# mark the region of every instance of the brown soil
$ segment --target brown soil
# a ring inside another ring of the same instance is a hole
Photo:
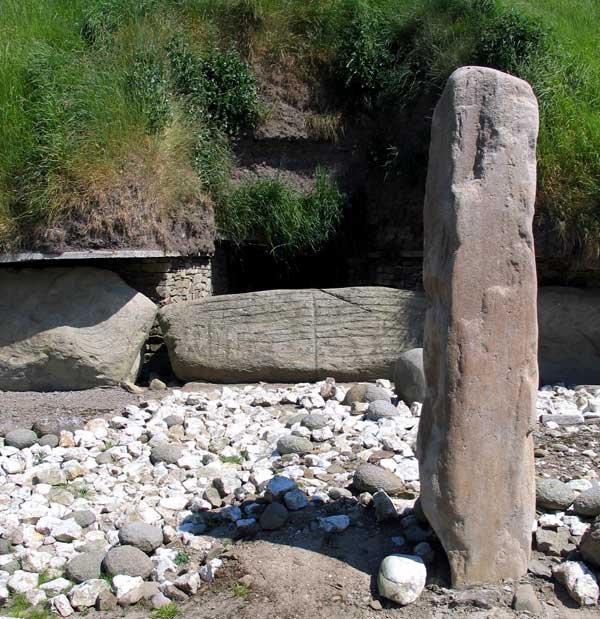
[[[4,434],[8,430],[16,428],[30,428],[33,423],[47,418],[68,420],[68,422],[83,426],[86,420],[96,417],[112,417],[129,404],[133,404],[149,397],[130,394],[118,386],[114,388],[94,389],[82,391],[41,393],[37,392],[0,392],[0,433]]]

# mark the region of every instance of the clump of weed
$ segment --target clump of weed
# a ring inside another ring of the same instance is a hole
[[[181,612],[179,608],[175,602],[171,602],[160,608],[156,609],[152,611],[151,616],[154,619],[173,619],[181,614]]]
[[[342,215],[343,196],[335,184],[323,169],[317,169],[315,185],[311,191],[304,193],[289,186],[279,178],[251,178],[244,181],[225,198],[225,203],[217,213],[217,223],[222,231],[228,238],[239,242],[250,239],[259,244],[267,247],[275,255],[284,256],[300,252],[313,252],[320,248],[332,235]]]
[[[179,551],[176,556],[174,560],[174,562],[178,565],[185,565],[189,563],[191,559],[189,555],[184,551]]]

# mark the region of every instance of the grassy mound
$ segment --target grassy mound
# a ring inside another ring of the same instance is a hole
[[[254,66],[291,66],[299,79],[314,84],[326,78],[339,95],[340,103],[323,118],[384,114],[439,92],[453,69],[464,64],[480,64],[505,70],[531,82],[540,101],[542,119],[539,148],[538,229],[548,234],[561,254],[597,259],[600,252],[600,63],[596,49],[600,7],[595,0],[177,0],[4,0],[0,18],[0,157],[0,249],[5,250],[68,234],[92,238],[104,236],[123,244],[141,242],[139,230],[147,230],[158,243],[170,236],[192,235],[199,220],[207,234],[210,208],[222,233],[239,240],[248,235],[271,249],[282,246],[289,252],[315,251],[330,237],[340,219],[343,199],[326,170],[318,172],[313,190],[303,194],[278,179],[246,180],[239,186],[232,184],[233,145],[240,134],[258,124],[268,111],[261,108]],[[308,130],[325,135],[332,127],[312,122]],[[398,161],[392,155],[383,162],[391,175]]]

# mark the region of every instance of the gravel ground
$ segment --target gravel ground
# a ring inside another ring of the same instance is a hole
[[[181,546],[179,539],[169,546],[190,553],[192,561],[201,562],[201,553],[196,556],[203,539],[210,540],[212,551],[224,562],[214,582],[203,582],[196,596],[177,603],[181,616],[211,619],[234,617],[244,619],[336,617],[431,619],[453,618],[494,619],[523,616],[511,609],[513,593],[519,583],[509,582],[497,587],[481,587],[458,593],[449,589],[448,567],[442,549],[434,539],[429,539],[436,558],[428,566],[427,587],[416,602],[401,608],[378,595],[376,577],[379,564],[386,555],[398,551],[390,540],[404,533],[403,523],[378,523],[374,511],[353,499],[342,499],[321,504],[316,503],[290,514],[286,526],[276,531],[259,530],[252,536],[236,540],[230,524],[219,525],[202,535],[189,537],[201,543]],[[97,417],[108,419],[123,413],[126,406],[164,398],[173,392],[150,392],[134,395],[120,389],[97,389],[92,391],[65,393],[0,393],[0,414],[3,430],[28,427],[41,419],[60,419],[79,428],[89,419]],[[567,481],[575,479],[596,483],[600,478],[600,423],[593,416],[575,425],[537,424],[535,433],[536,475]],[[551,578],[529,574],[519,582],[531,584],[542,605],[542,616],[551,619],[589,619],[600,616],[597,608],[578,608],[564,588]],[[225,405],[233,396],[233,392],[226,396],[229,386],[239,394],[245,387],[195,383],[184,387],[183,391],[203,394],[210,400],[222,398]],[[341,513],[348,515],[352,525],[343,531],[332,534],[311,525],[320,518]],[[148,618],[149,608],[140,604],[121,610],[92,613],[99,619],[115,619],[124,615],[131,619]],[[558,390],[553,405],[556,413],[573,414],[573,393]],[[286,418],[297,413],[298,406],[282,402],[276,406]],[[372,452],[369,461],[377,463],[386,456],[380,446],[364,447]],[[547,565],[562,561],[535,550],[532,557]],[[354,470],[358,462],[345,461],[334,477]],[[284,385],[262,385],[266,391],[291,387]],[[298,461],[292,457],[287,468],[292,472]],[[324,474],[319,477],[328,486],[334,482]],[[171,440],[182,440],[179,433],[170,431]],[[230,426],[240,421],[232,416]],[[78,501],[83,507],[86,499],[82,496]]]
[[[117,411],[121,410],[128,404],[134,404],[147,397],[132,394],[119,387],[113,388],[100,388],[81,391],[40,393],[36,392],[0,392],[0,433],[4,434],[7,430],[17,427],[30,427],[36,421],[48,419],[60,419],[71,420],[81,426],[87,420],[94,417],[104,417],[112,415]]]

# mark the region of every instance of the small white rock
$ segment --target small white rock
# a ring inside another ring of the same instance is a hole
[[[38,589],[32,589],[25,593],[25,597],[28,603],[33,606],[37,606],[42,604],[46,602],[47,598],[46,593]]]
[[[68,597],[72,607],[79,610],[80,609],[90,608],[94,606],[99,595],[105,591],[110,591],[110,586],[105,580],[99,579],[91,579],[73,587],[68,593]]]
[[[144,596],[144,582],[142,578],[138,576],[134,577],[123,575],[118,575],[113,578],[113,585],[115,589],[117,600],[119,605],[126,606],[137,603]]]
[[[80,539],[82,536],[82,529],[72,517],[66,520],[62,520],[52,527],[50,534],[53,537],[58,541],[63,542],[71,542]]]
[[[222,560],[218,559],[212,559],[204,565],[199,569],[199,575],[202,581],[209,583],[213,582],[215,576],[217,571],[222,565]]]
[[[39,586],[39,589],[45,591],[49,595],[56,596],[68,590],[72,587],[73,583],[65,578],[60,577],[45,583]]]
[[[378,589],[380,595],[402,605],[406,605],[416,601],[421,594],[425,586],[427,573],[425,565],[421,557],[414,555],[404,555],[398,554],[385,557],[380,566],[378,577]]]
[[[345,515],[335,515],[331,516],[318,518],[319,527],[327,533],[334,533],[341,532],[347,529],[350,524],[350,518]]]
[[[69,602],[68,598],[63,594],[61,594],[55,597],[54,597],[49,600],[50,607],[54,612],[58,614],[62,617],[67,617],[73,614],[74,610]]]
[[[571,561],[566,561],[553,569],[553,575],[557,580],[563,584],[573,599],[581,606],[591,606],[597,604],[600,593],[600,589],[597,581],[594,575],[583,562]]]
[[[38,574],[24,571],[22,570],[16,570],[9,579],[7,583],[8,588],[15,593],[20,594],[24,594],[28,591],[37,587],[38,583]]]

